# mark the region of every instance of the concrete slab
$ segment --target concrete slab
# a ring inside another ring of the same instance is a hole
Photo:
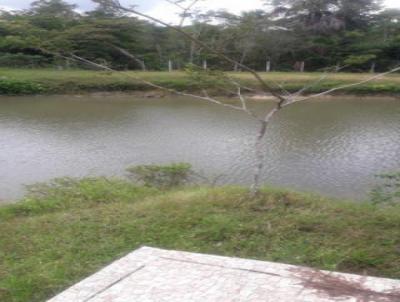
[[[318,301],[325,302],[329,301],[364,302],[370,301],[381,302],[400,302],[400,280],[396,280],[320,271],[302,267],[269,262],[242,259],[164,250],[147,247],[143,247],[115,262],[93,275],[68,289],[47,302],[159,302],[163,301],[174,302],[237,302],[241,301],[252,302],[305,302]]]

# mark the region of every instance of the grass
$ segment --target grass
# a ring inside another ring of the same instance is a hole
[[[99,71],[71,70],[66,70],[62,71],[50,69],[6,69],[2,68],[0,71],[0,80],[16,81],[18,85],[25,87],[31,85],[39,85],[40,89],[31,90],[31,93],[26,88],[22,89],[20,94],[47,93],[45,94],[94,92],[99,91],[145,91],[151,88],[129,76],[129,74],[151,81],[156,84],[175,89],[187,91],[194,91],[199,90],[198,83],[189,79],[187,75],[183,72],[122,72],[114,73]],[[261,73],[262,77],[271,83],[277,83],[281,85],[286,89],[290,91],[296,91],[311,83],[319,79],[323,75],[320,73],[272,72],[274,73]],[[400,94],[400,75],[395,74],[372,82],[343,90],[342,93],[361,94]],[[370,74],[352,73],[338,73],[331,75],[325,80],[308,89],[308,92],[313,93],[320,92],[340,85],[354,83],[371,76]],[[249,73],[232,73],[232,75],[245,84],[254,88],[258,88],[258,84]],[[2,88],[0,84],[0,94],[17,94],[14,89],[7,89],[10,85],[9,83]]]
[[[266,188],[257,199],[249,199],[246,189],[235,187],[205,188],[187,188],[165,192],[138,186],[123,180],[99,178],[78,180],[68,179],[61,180],[52,185],[44,185],[37,187],[35,196],[26,197],[19,204],[0,207],[0,302],[30,302],[43,301],[116,259],[143,245],[189,251],[276,261],[355,273],[366,273],[377,276],[400,278],[400,206],[380,207],[370,204],[328,200],[320,197]]]

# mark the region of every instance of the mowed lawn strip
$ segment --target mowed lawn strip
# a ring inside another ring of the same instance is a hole
[[[15,94],[61,94],[95,92],[130,91],[145,91],[155,89],[136,79],[136,77],[169,88],[192,92],[199,92],[206,87],[198,81],[190,78],[187,73],[178,71],[172,72],[115,72],[80,70],[32,69],[10,69],[0,68],[0,95]],[[261,73],[262,77],[274,87],[282,87],[287,90],[294,92],[308,85],[307,93],[317,93],[335,87],[359,82],[373,76],[367,73],[332,73],[322,81],[318,80],[325,75],[320,73],[276,72]],[[383,78],[341,90],[341,93],[356,94],[400,94],[400,74],[393,74]],[[254,88],[259,88],[259,84],[249,73],[229,73],[244,85]],[[227,94],[223,88],[219,92],[217,87],[209,87],[213,93]]]

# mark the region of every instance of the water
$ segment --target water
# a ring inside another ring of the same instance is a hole
[[[18,199],[24,192],[24,185],[62,176],[124,175],[124,169],[131,165],[154,163],[189,162],[198,170],[208,176],[223,174],[222,183],[250,184],[254,161],[253,147],[256,123],[252,119],[241,113],[214,105],[180,98],[148,99],[139,99],[126,95],[94,95],[81,97],[71,96],[9,97],[0,98],[0,198],[4,202]],[[273,121],[266,139],[266,168],[263,176],[266,183],[298,190],[317,192],[330,196],[357,199],[363,199],[375,181],[374,174],[389,171],[400,170],[400,101],[381,98],[370,99],[338,97],[295,105],[281,112]],[[252,105],[258,111],[265,107],[265,103]]]

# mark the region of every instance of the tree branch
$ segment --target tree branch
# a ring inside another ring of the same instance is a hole
[[[229,57],[223,53],[209,46],[205,43],[199,40],[191,35],[180,28],[169,24],[163,21],[156,18],[140,12],[133,8],[128,8],[121,5],[118,0],[110,0],[115,9],[117,9],[140,16],[147,19],[171,29],[179,33],[183,36],[189,40],[194,42],[205,49],[211,53],[228,62],[232,64],[237,64],[237,66],[250,73],[254,76],[261,85],[262,89],[277,98],[282,105],[286,100],[283,96],[276,92],[274,88],[272,87],[265,81],[262,78],[256,71],[246,65],[235,60]]]
[[[207,94],[204,96],[183,92],[170,88],[164,87],[138,77],[131,74],[126,74],[126,76],[132,78],[145,84],[151,87],[171,93],[210,102],[221,106],[240,111],[244,112],[253,117],[256,116],[252,112],[248,110],[244,110],[242,106],[237,106],[229,104],[224,103],[216,99],[211,97]],[[112,72],[119,72],[104,65],[97,63],[91,61],[71,53],[69,57],[77,61],[82,62],[100,69],[106,70]],[[57,55],[67,59],[68,57],[59,54]]]
[[[129,52],[126,50],[120,47],[114,46],[116,45],[110,45],[117,50],[122,54],[133,60],[140,65],[143,71],[146,71],[146,67],[144,61],[141,60],[134,55]]]
[[[284,105],[285,106],[291,105],[291,104],[304,101],[315,98],[330,94],[333,92],[361,85],[381,78],[387,75],[389,75],[398,71],[400,71],[400,66],[397,67],[392,69],[386,72],[378,74],[361,81],[354,83],[344,85],[333,88],[320,93],[315,94],[301,98],[297,99],[294,99]]]
[[[181,16],[182,16],[179,26],[180,27],[182,27],[187,17],[188,13],[193,7],[195,5],[202,0],[194,0],[186,7],[183,6],[179,3],[182,1],[164,0],[167,2],[176,6],[182,10]]]

